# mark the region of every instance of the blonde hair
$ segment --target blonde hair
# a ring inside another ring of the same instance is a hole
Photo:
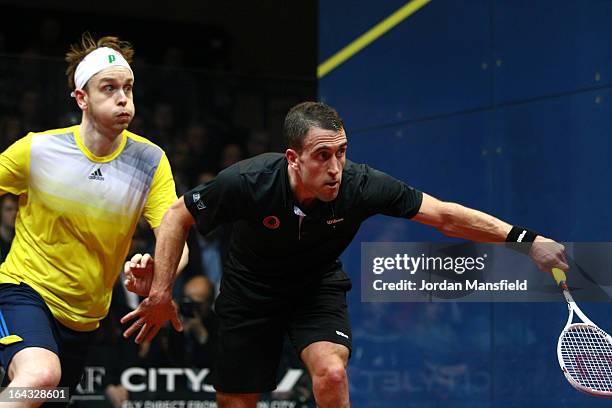
[[[89,32],[85,32],[82,36],[80,43],[72,44],[69,51],[66,54],[65,59],[68,64],[66,71],[66,73],[68,80],[68,85],[71,90],[75,90],[74,74],[79,63],[90,53],[96,49],[102,47],[109,47],[121,53],[128,63],[132,63],[134,54],[134,50],[129,42],[123,41],[117,37],[111,36],[105,36],[97,40],[94,39]]]

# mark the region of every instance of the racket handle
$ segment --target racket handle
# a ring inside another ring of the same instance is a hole
[[[557,284],[564,289],[567,287],[566,282],[566,275],[564,271],[558,268],[552,268],[552,274]]]

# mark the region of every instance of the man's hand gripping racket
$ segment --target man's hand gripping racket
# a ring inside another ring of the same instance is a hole
[[[603,397],[612,397],[612,337],[597,326],[582,312],[573,300],[569,292],[564,271],[553,267],[552,272],[557,283],[562,290],[568,305],[569,313],[567,322],[558,340],[557,353],[560,366],[566,378],[573,387],[588,394]],[[572,323],[574,312],[582,322]]]

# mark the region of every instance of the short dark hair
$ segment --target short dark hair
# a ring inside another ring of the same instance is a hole
[[[285,119],[284,126],[284,134],[286,141],[288,147],[301,153],[303,147],[303,143],[306,135],[311,127],[317,127],[322,129],[340,131],[344,128],[343,122],[335,109],[321,102],[303,102],[290,109]]]

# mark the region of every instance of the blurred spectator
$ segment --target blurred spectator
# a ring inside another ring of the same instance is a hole
[[[8,115],[0,118],[0,133],[2,149],[3,150],[9,146],[14,142],[20,138],[25,136],[23,128],[22,123],[19,117],[15,115]]]
[[[203,276],[195,276],[186,282],[183,291],[183,297],[180,302],[179,309],[181,315],[183,319],[185,342],[186,362],[192,366],[199,367],[211,367],[213,360],[215,343],[214,334],[217,329],[217,322],[215,314],[212,310],[212,306],[214,299],[214,287],[210,280]]]
[[[2,196],[0,204],[0,263],[4,261],[10,249],[15,233],[15,222],[18,209],[18,197],[11,194],[7,194]]]
[[[147,133],[149,137],[153,139],[158,144],[164,146],[167,151],[172,149],[177,140],[177,129],[175,119],[175,114],[173,106],[167,102],[159,102],[154,106],[152,119],[149,124],[151,128]]]
[[[168,325],[170,324],[165,324],[159,331],[155,338],[150,342],[144,342],[139,345],[138,357],[142,366],[149,367],[182,367],[186,364],[185,357],[185,338],[183,333],[177,332]]]
[[[176,189],[178,194],[181,195],[189,188],[191,180],[190,176],[191,174],[190,169],[192,161],[191,162],[192,156],[191,151],[187,141],[183,139],[179,139],[175,141],[173,148],[169,151],[167,151],[171,165],[174,170]]]
[[[207,276],[213,284],[215,288],[215,297],[219,292],[219,288],[221,285],[221,276],[223,272],[223,263],[229,247],[229,241],[231,233],[231,226],[221,225],[205,236],[198,232],[198,242],[200,249],[200,258],[202,261],[202,266]]]
[[[225,256],[229,247],[229,243],[231,232],[231,226],[227,225],[221,225],[205,236],[198,233],[198,241],[200,249],[200,256],[204,271],[214,286],[215,290],[215,294],[218,294]]]
[[[183,288],[186,282],[195,276],[203,276],[207,275],[202,261],[200,244],[198,238],[199,234],[194,226],[189,231],[187,238],[187,245],[190,252],[189,261],[182,273],[177,276],[173,290],[173,297],[180,300],[183,296]]]
[[[235,143],[230,143],[223,148],[221,154],[221,158],[219,164],[221,170],[233,164],[238,162],[244,158],[243,151],[240,145]]]
[[[197,184],[204,184],[212,180],[216,177],[216,174],[209,171],[202,171],[198,176]]]
[[[189,151],[190,162],[188,168],[188,172],[193,175],[198,174],[203,170],[211,169],[215,167],[219,154],[219,150],[218,146],[220,137],[215,142],[211,134],[211,129],[202,123],[196,123],[191,124],[187,129],[185,133],[185,138]],[[198,180],[190,180],[192,185]]]
[[[194,119],[197,110],[198,102],[198,97],[196,81],[192,72],[184,68],[184,50],[178,46],[171,44],[163,51],[161,58],[161,69],[157,69],[157,82],[172,84],[171,86],[147,86],[150,96],[153,100],[164,101],[171,101],[175,109],[174,113],[176,122],[188,122]]]
[[[201,234],[197,233],[197,239],[199,247],[201,261],[204,272],[215,288],[215,296],[219,294],[220,282],[224,263],[229,247],[232,228],[232,224],[222,224],[205,236]],[[198,178],[197,184],[204,184],[214,179],[215,174],[210,172],[202,172]]]
[[[46,123],[45,123],[41,109],[40,95],[35,91],[31,90],[27,90],[21,94],[19,105],[19,112],[21,116],[22,125],[24,128],[34,132],[45,130]]]
[[[135,254],[138,253],[144,254],[145,253],[153,253],[154,249],[154,236],[152,231],[149,227],[144,217],[141,217],[138,223],[132,240],[131,249],[129,254],[128,259]]]
[[[209,130],[203,124],[199,123],[192,123],[187,129],[185,133],[185,138],[192,152],[196,156],[201,156],[206,153],[206,149],[208,146],[210,141],[209,138]]]
[[[35,49],[27,48],[20,53],[14,63],[13,72],[15,84],[13,88],[13,96],[17,101],[25,90],[41,90],[41,84],[45,84],[45,89],[50,84],[57,81],[47,82],[48,72],[53,69],[53,64],[40,64],[41,55]]]
[[[252,157],[270,151],[270,136],[266,131],[262,130],[257,130],[250,132],[248,137],[246,145],[247,153],[247,157]]]
[[[76,109],[72,109],[60,115],[59,120],[55,124],[55,126],[60,127],[76,125],[81,122],[81,117],[82,113]]]

